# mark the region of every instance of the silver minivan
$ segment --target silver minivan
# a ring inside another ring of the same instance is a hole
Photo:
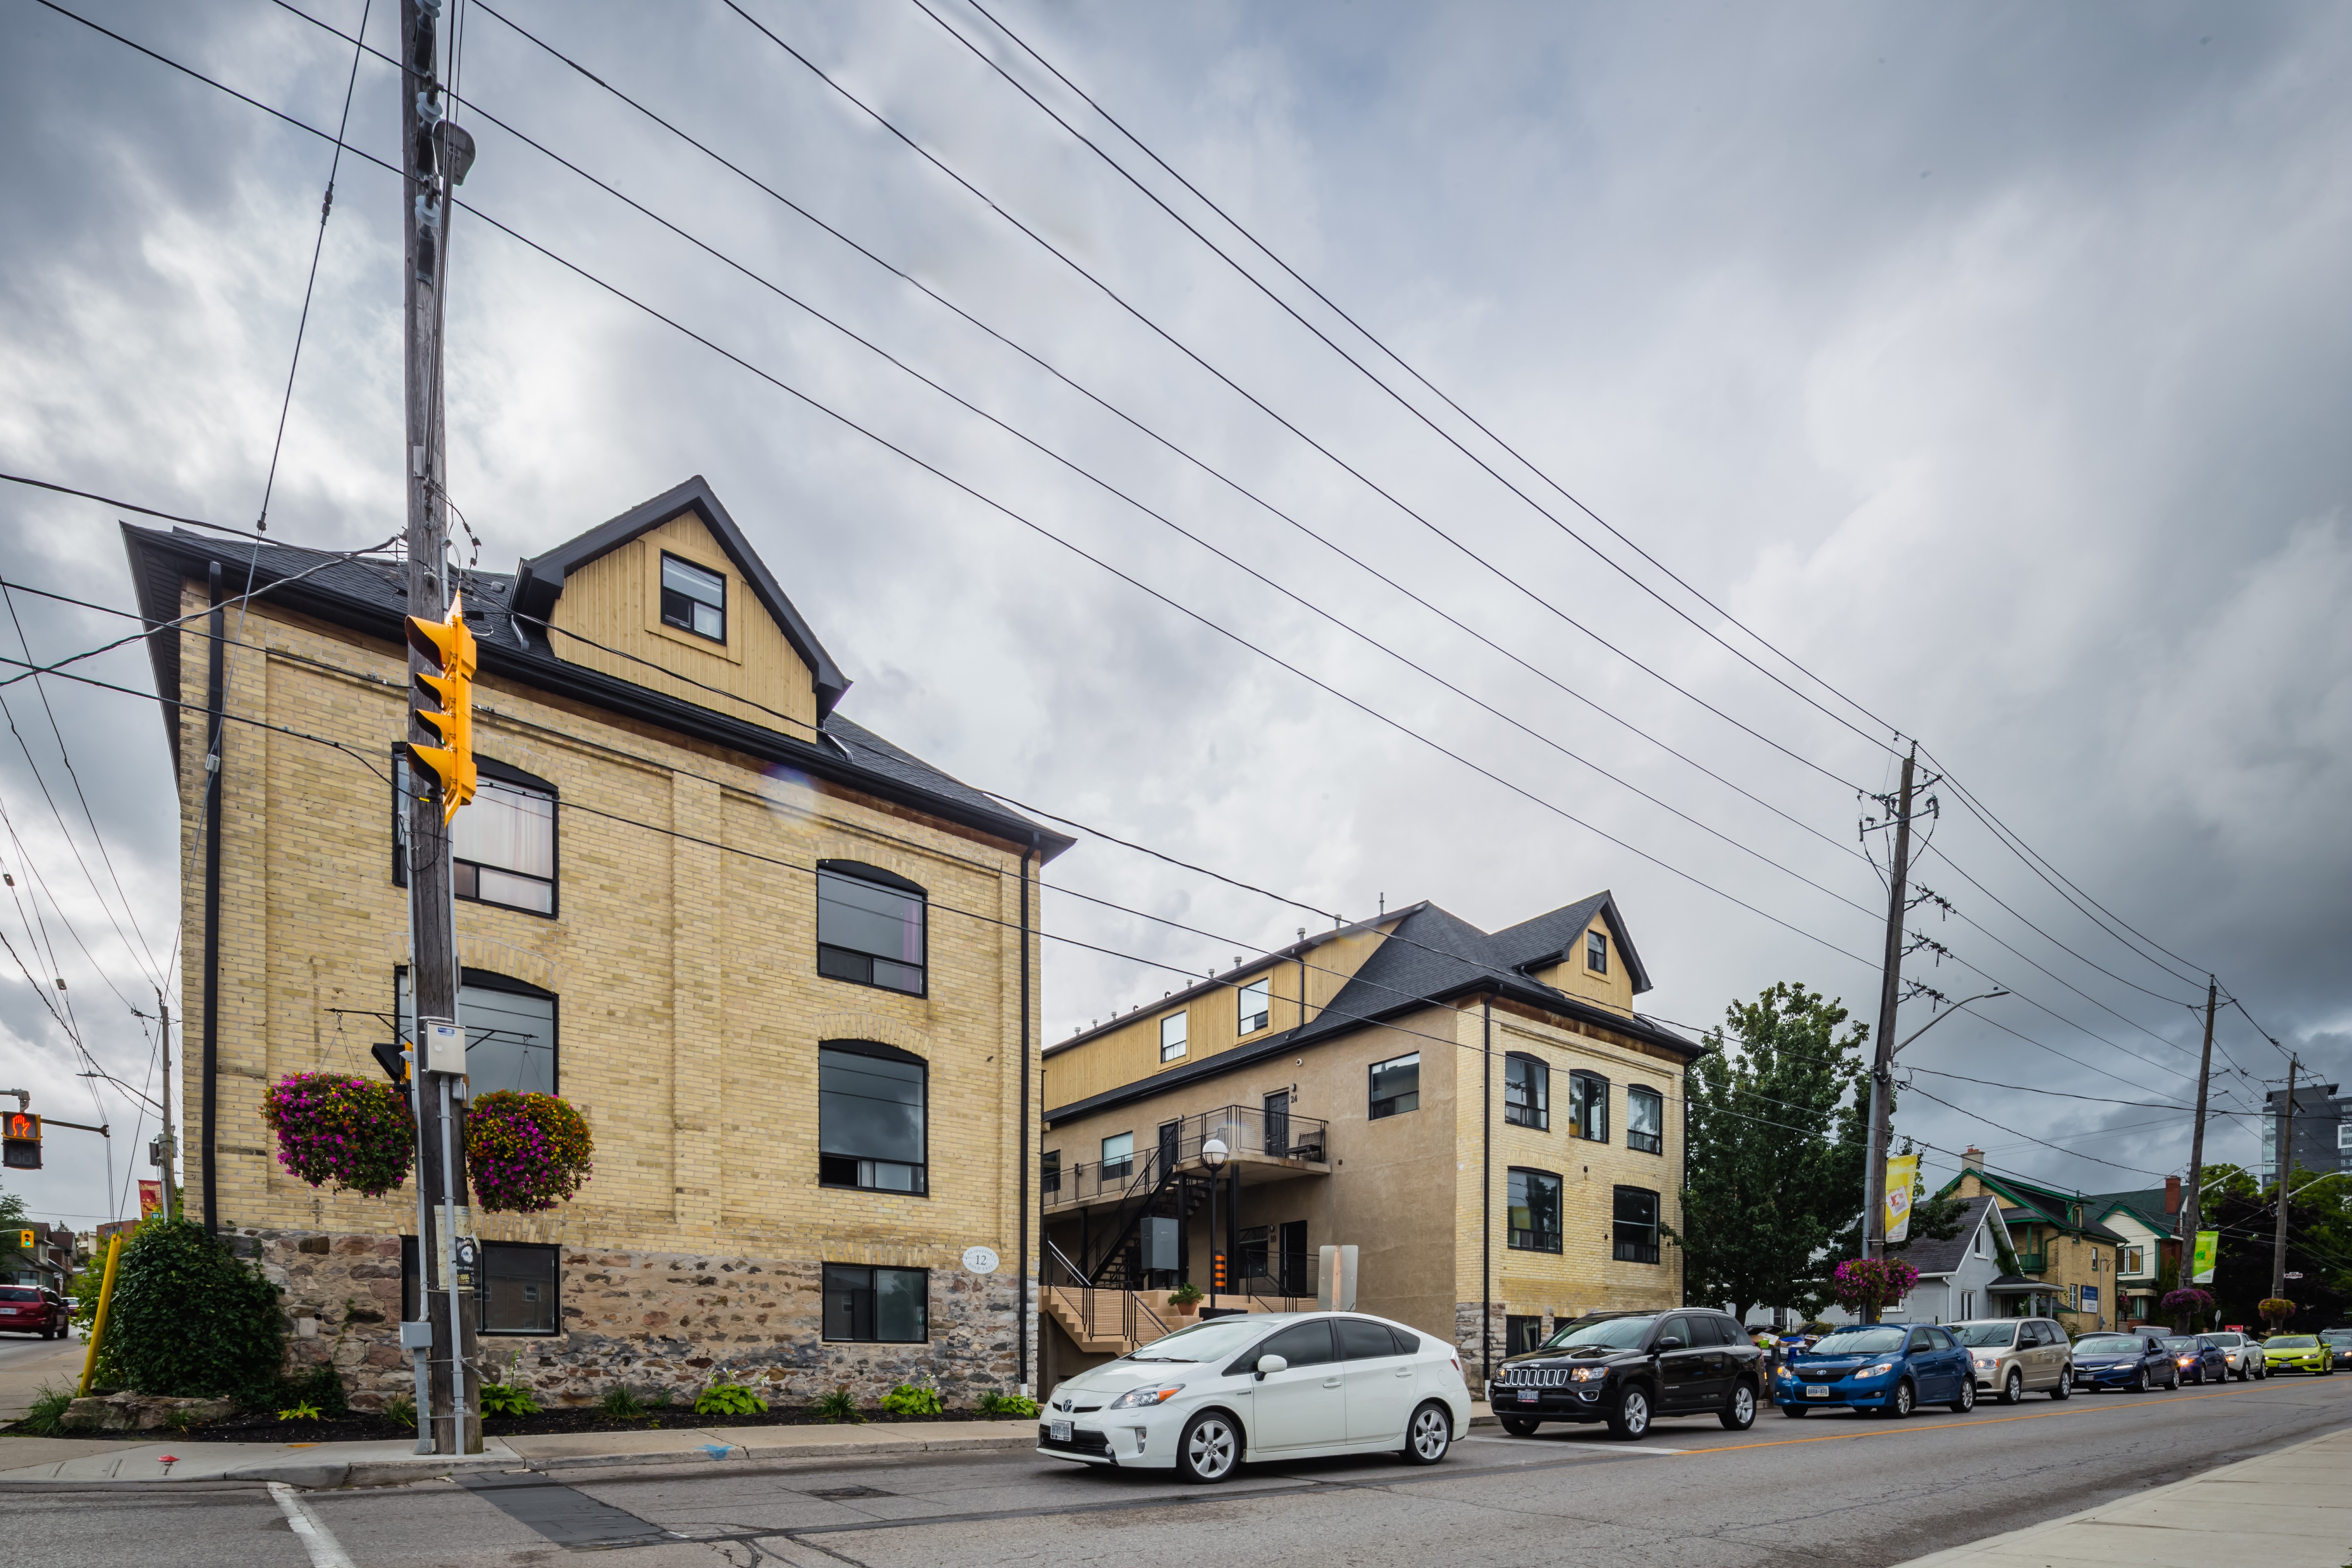
[[[2048,1318],[1984,1319],[1946,1325],[1970,1354],[1979,1390],[2004,1404],[2017,1404],[2029,1392],[2045,1392],[2054,1400],[2065,1400],[2072,1392],[2072,1340],[2061,1325]]]

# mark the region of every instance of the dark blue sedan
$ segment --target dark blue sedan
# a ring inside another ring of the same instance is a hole
[[[1816,1408],[1840,1408],[1905,1418],[1921,1404],[1944,1403],[1958,1413],[1972,1409],[1977,1393],[1969,1356],[1948,1330],[1933,1325],[1877,1324],[1842,1329],[1822,1337],[1811,1348],[1788,1355],[1774,1374],[1772,1397],[1788,1417],[1801,1417]]]
[[[2175,1359],[2179,1382],[2200,1384],[2228,1382],[2229,1362],[2227,1352],[2208,1336],[2170,1336],[2163,1342],[2165,1350]]]
[[[2183,1370],[2174,1352],[2168,1350],[2166,1337],[2154,1332],[2126,1331],[2090,1334],[2077,1341],[2073,1348],[2074,1386],[2087,1393],[2118,1389],[2145,1392],[2153,1387],[2178,1388]]]

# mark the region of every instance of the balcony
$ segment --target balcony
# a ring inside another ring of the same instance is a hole
[[[2038,1275],[2043,1271],[2047,1264],[2046,1255],[2042,1252],[2021,1252],[2015,1254],[2019,1273],[2025,1275]]]
[[[1160,1129],[1155,1144],[1139,1143],[1133,1154],[1116,1161],[1068,1164],[1042,1177],[1042,1208],[1048,1215],[1096,1205],[1111,1205],[1160,1186],[1171,1173],[1205,1174],[1209,1168],[1200,1156],[1201,1146],[1212,1137],[1221,1140],[1230,1152],[1225,1166],[1244,1185],[1302,1176],[1328,1174],[1326,1121],[1235,1104],[1185,1117]]]

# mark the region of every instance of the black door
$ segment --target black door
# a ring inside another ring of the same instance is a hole
[[[1307,1224],[1304,1221],[1284,1222],[1279,1227],[1278,1255],[1281,1293],[1289,1296],[1307,1295]]]
[[[1289,1096],[1286,1090],[1264,1096],[1263,1104],[1263,1149],[1267,1155],[1277,1157],[1286,1156],[1289,1151],[1288,1115]]]
[[[1176,1165],[1179,1156],[1181,1125],[1181,1120],[1161,1123],[1159,1129],[1158,1154],[1159,1164],[1154,1177],[1162,1177]]]

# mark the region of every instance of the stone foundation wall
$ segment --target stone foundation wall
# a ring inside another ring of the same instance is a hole
[[[546,1407],[593,1404],[615,1386],[644,1395],[661,1390],[685,1403],[719,1378],[751,1385],[772,1403],[801,1404],[840,1386],[868,1406],[900,1381],[934,1382],[950,1407],[970,1407],[986,1392],[1013,1393],[1017,1378],[1016,1281],[1009,1270],[981,1277],[950,1263],[930,1268],[928,1344],[829,1343],[821,1339],[822,1262],[814,1260],[564,1247],[558,1303],[564,1332],[551,1336],[481,1335],[479,1353],[491,1380],[527,1384]],[[353,1405],[369,1410],[412,1391],[412,1373],[397,1340],[402,1304],[401,1237],[377,1235],[246,1229],[232,1239],[285,1294],[289,1372],[330,1363],[339,1370]]]

